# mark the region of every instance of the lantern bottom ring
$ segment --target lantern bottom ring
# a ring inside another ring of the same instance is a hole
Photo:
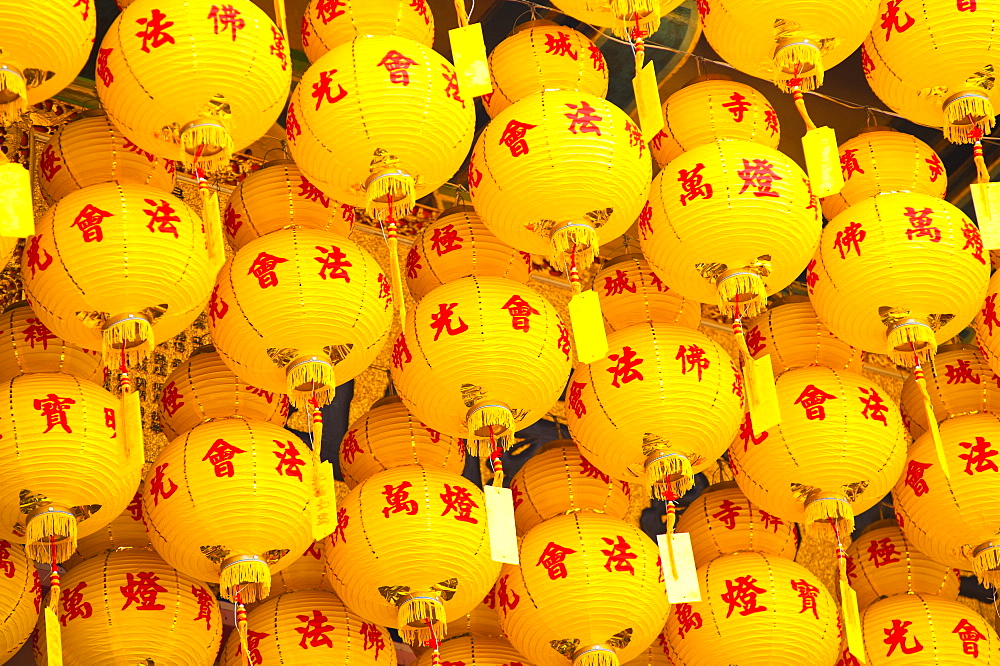
[[[566,270],[571,267],[587,267],[593,263],[600,243],[596,228],[589,221],[579,220],[554,224],[550,232],[550,260],[555,267],[561,270]]]
[[[26,549],[28,555],[32,560],[47,562],[54,558],[57,562],[63,562],[69,559],[76,550],[78,535],[78,518],[70,508],[60,505],[48,504],[43,507],[39,506],[28,515],[25,529]]]
[[[755,316],[762,311],[762,304],[766,294],[766,287],[759,270],[749,267],[725,271],[716,281],[717,293],[719,298],[720,308],[727,314],[730,308],[739,307],[739,316]]]
[[[776,83],[787,92],[794,88],[805,91],[811,91],[822,85],[825,73],[822,57],[822,51],[816,43],[806,38],[785,37],[777,42],[772,61]]]
[[[329,403],[336,386],[335,369],[327,354],[308,354],[296,357],[285,366],[287,392],[296,407],[306,408],[310,399],[315,399],[318,407]]]
[[[469,452],[480,457],[492,455],[497,448],[505,450],[512,444],[512,437],[515,427],[515,422],[513,414],[509,406],[499,401],[481,401],[472,405],[466,413],[466,422],[468,431],[467,446]]]
[[[657,499],[671,501],[680,498],[693,486],[693,473],[690,461],[686,455],[665,449],[661,446],[657,447],[649,447],[644,465],[652,495]]]
[[[982,130],[984,134],[990,133],[995,125],[995,111],[987,94],[984,90],[977,88],[972,88],[959,91],[948,97],[944,102],[942,106],[948,122],[944,130],[947,139],[955,143],[973,143],[976,139],[972,130],[977,128]]]
[[[973,550],[972,559],[973,569],[978,579],[987,586],[996,588],[1000,581],[1000,542],[988,541],[976,546]]]
[[[605,645],[592,645],[581,648],[573,654],[573,666],[619,666],[619,660],[617,654],[614,649]]]
[[[27,109],[27,83],[22,73],[19,69],[7,64],[0,64],[0,119],[5,124],[14,123]]]
[[[935,353],[937,348],[937,342],[934,329],[925,321],[913,318],[908,318],[901,321],[890,322],[888,326],[887,339],[888,355],[899,364],[912,365],[914,361],[914,357],[925,358]]]
[[[445,609],[439,595],[432,593],[423,592],[407,594],[399,600],[398,605],[397,625],[401,638],[410,643],[423,643],[440,638],[439,634],[444,636],[447,630]]]
[[[805,500],[805,523],[808,529],[816,529],[828,525],[833,525],[838,532],[849,534],[854,531],[854,515],[852,506],[844,495],[837,493],[822,491],[812,491]]]
[[[220,592],[225,598],[237,603],[253,603],[267,597],[270,592],[271,575],[267,563],[257,555],[235,555],[223,561],[220,571]]]
[[[233,139],[220,120],[208,118],[200,118],[183,125],[180,131],[180,141],[184,160],[207,171],[213,171],[224,165],[231,155],[234,149]]]

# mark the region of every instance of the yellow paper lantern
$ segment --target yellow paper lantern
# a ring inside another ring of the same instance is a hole
[[[560,90],[581,91],[597,97],[606,97],[609,77],[606,61],[599,47],[583,34],[571,28],[543,20],[534,20],[516,26],[511,34],[492,50],[489,58],[492,92],[483,96],[484,107],[492,119],[510,105],[531,94],[544,90]]]
[[[1000,372],[1000,320],[997,315],[997,297],[1000,292],[1000,274],[995,272],[989,282],[987,292],[981,308],[977,314],[973,324],[976,334],[976,342],[980,352],[995,374]]]
[[[3,539],[26,544],[29,556],[41,562],[51,562],[50,540],[55,539],[56,561],[66,561],[76,548],[78,537],[94,533],[115,519],[128,505],[139,483],[143,454],[141,450],[127,450],[121,426],[119,401],[98,385],[66,374],[50,373],[31,373],[14,377],[0,385],[0,403],[6,406],[0,418],[0,486],[8,489],[0,503],[0,527]]]
[[[785,558],[754,552],[740,552],[716,558],[698,570],[702,601],[695,603],[673,605],[667,623],[668,640],[686,666],[709,666],[738,663],[742,666],[793,666],[803,663],[833,665],[838,656],[840,641],[836,603],[822,582],[805,567]]]
[[[431,651],[427,651],[415,662],[413,666],[435,666],[439,664],[448,664],[470,666],[527,666],[526,659],[505,640],[498,638],[492,638],[472,635],[470,636],[460,636],[446,640],[441,644],[439,661],[435,661]]]
[[[567,387],[567,424],[583,455],[596,466],[616,479],[649,484],[657,498],[679,497],[692,486],[692,475],[712,465],[736,435],[742,416],[742,375],[723,347],[698,331],[660,324],[639,324],[608,335],[609,357],[577,367]]]
[[[901,594],[884,599],[869,607],[862,618],[867,661],[870,666],[893,666],[897,664],[942,664],[968,666],[994,664],[1000,656],[1000,640],[992,626],[980,615],[964,604],[925,594]]]
[[[662,629],[669,607],[664,589],[658,549],[648,537],[636,527],[608,516],[585,511],[557,517],[539,524],[526,534],[519,547],[521,566],[505,565],[501,574],[501,582],[506,577],[506,599],[498,609],[502,626],[512,645],[536,666],[559,666],[571,662],[576,666],[616,666],[637,656],[653,642]]]
[[[458,206],[445,211],[433,222],[420,229],[406,258],[406,282],[415,299],[419,299],[442,284],[473,275],[506,278],[523,284],[528,282],[531,274],[531,255],[525,252],[518,252],[498,239],[482,221],[471,206]]]
[[[644,322],[675,325],[695,329],[701,324],[701,304],[688,299],[662,282],[641,254],[627,254],[608,261],[594,277],[594,288],[598,295],[606,328],[610,331],[616,331]]]
[[[25,554],[21,546],[0,539],[0,659],[5,663],[19,650],[31,634],[39,616],[42,599],[42,588],[37,569]]]
[[[316,590],[333,592],[325,557],[326,541],[315,541],[303,553],[288,566],[272,575],[269,600],[287,593]]]
[[[115,666],[122,664],[165,663],[205,666],[213,664],[221,640],[223,619],[215,596],[206,584],[172,568],[153,552],[137,549],[126,549],[92,557],[72,569],[62,580],[59,614],[63,652],[62,657],[64,666]]]
[[[225,167],[233,151],[245,148],[266,133],[278,118],[287,99],[291,78],[290,54],[283,35],[263,10],[248,0],[232,0],[222,5],[213,0],[136,0],[117,17],[103,39],[98,53],[96,75],[97,91],[110,119],[131,141],[151,153],[211,171]]]
[[[598,246],[622,235],[644,208],[652,165],[638,127],[616,105],[588,93],[562,90],[548,90],[527,96],[497,115],[480,135],[470,159],[468,177],[473,204],[486,225],[504,242],[519,250],[551,256],[558,267],[571,264],[573,251],[579,268],[588,266]]]
[[[662,168],[686,151],[721,140],[730,139],[759,143],[776,150],[780,139],[780,126],[777,114],[765,96],[754,88],[723,75],[705,75],[696,79],[671,95],[663,105],[665,126],[650,142],[651,153]]]
[[[69,194],[50,208],[37,224],[36,234],[29,239],[21,262],[25,293],[39,319],[56,335],[85,349],[104,350],[107,361],[119,364],[119,352],[124,345],[127,356],[143,358],[157,341],[169,339],[191,324],[203,308],[211,290],[213,277],[202,222],[182,200],[149,185],[112,183],[96,184]]]
[[[222,596],[248,604],[268,595],[270,572],[288,567],[312,542],[307,506],[313,494],[313,459],[307,446],[291,432],[273,424],[245,419],[222,419],[201,425],[168,443],[147,471],[142,505],[153,545],[162,557],[181,572],[204,581],[219,582]]]
[[[338,2],[327,0],[311,0],[304,12],[301,28],[302,47],[311,64],[331,50],[362,35],[397,36],[418,42],[428,47],[433,45],[435,33],[434,19],[430,7],[425,0],[342,0]]]
[[[499,622],[499,618],[495,609],[496,603],[495,586],[484,599],[484,600],[464,616],[457,618],[450,618],[449,623],[449,633],[456,638],[466,634],[478,637],[500,638],[506,640]],[[416,651],[419,646],[414,646]]]
[[[390,197],[395,218],[409,209],[415,200],[432,192],[448,180],[462,164],[473,141],[475,109],[473,98],[463,97],[458,85],[458,73],[446,59],[425,45],[397,36],[359,36],[334,48],[310,67],[293,93],[286,122],[286,135],[293,158],[309,179],[328,195],[348,205],[367,206],[380,219],[387,215]]]
[[[408,310],[406,322],[392,349],[392,376],[406,407],[427,426],[452,437],[467,437],[470,452],[492,453],[496,445],[509,447],[515,430],[523,429],[544,416],[558,399],[570,367],[569,333],[551,304],[527,286],[503,278],[470,276],[444,285],[427,294],[414,309]]]
[[[225,363],[213,346],[206,346],[197,349],[167,377],[160,395],[159,404],[160,423],[167,438],[172,439],[205,421],[222,418],[237,417],[269,422],[283,427],[289,411],[289,402],[287,396],[257,388],[240,380]]]
[[[125,510],[117,517],[99,530],[89,535],[81,537],[78,541],[76,556],[86,559],[111,551],[129,548],[154,550],[145,525],[142,504],[142,485],[135,494]]]
[[[77,0],[30,0],[26,3],[13,0],[6,0],[0,8],[1,23],[0,43],[4,44],[3,57],[0,64],[0,120],[5,124],[13,123],[32,105],[53,97],[69,85],[80,72],[90,55],[96,31],[96,10],[91,3]]]
[[[54,133],[38,159],[38,182],[40,191],[45,199],[50,204],[79,189],[99,183],[113,182],[149,185],[165,192],[171,192],[174,187],[175,166],[173,161],[149,153],[130,141],[111,122],[102,110],[85,111],[79,119],[63,125]]]
[[[944,164],[931,147],[911,134],[884,127],[871,127],[841,145],[839,151],[842,173],[846,185],[838,192],[826,197],[822,201],[823,212],[826,218],[831,220],[848,207],[877,194],[896,192],[914,192],[944,199],[948,179]]]
[[[241,182],[232,192],[223,215],[224,231],[237,251],[253,240],[266,234],[291,226],[298,226],[329,231],[344,236],[349,235],[356,220],[355,207],[332,200],[313,184],[291,160],[277,160],[268,163]]]
[[[367,252],[345,237],[326,231],[296,227],[266,234],[243,247],[220,271],[209,305],[210,330],[218,352],[229,367],[244,381],[269,392],[288,393],[296,405],[314,397],[323,405],[331,400],[334,386],[346,382],[368,367],[380,350],[392,320],[392,297],[389,278]]]
[[[648,36],[657,31],[661,17],[665,17],[680,4],[683,0],[633,0],[598,2],[583,0],[554,0],[554,5],[567,14],[580,21],[593,26],[610,27],[616,36],[625,37]]]
[[[793,560],[799,544],[798,529],[794,523],[782,519],[753,504],[743,493],[734,481],[727,481],[708,486],[684,511],[676,524],[676,532],[690,532],[696,566],[703,566],[716,557],[743,550],[750,550]]]
[[[469,612],[487,595],[501,567],[491,559],[483,494],[475,485],[460,476],[440,469],[412,465],[389,469],[371,476],[354,488],[338,508],[337,527],[327,545],[326,557],[335,591],[350,609],[370,622],[398,628],[405,641],[429,641],[432,629],[439,639],[446,634],[447,616],[457,617]]]
[[[628,482],[613,479],[586,459],[572,440],[555,440],[548,443],[527,461],[509,483],[513,495],[515,522],[519,533],[525,533],[544,521],[568,512],[593,511],[623,520],[630,510],[631,490]]]
[[[88,351],[66,342],[55,335],[40,320],[26,302],[22,301],[9,306],[0,316],[0,377],[8,379],[20,374],[34,372],[62,372],[101,384],[104,380],[104,368],[99,351]]]
[[[704,303],[716,303],[728,314],[736,307],[751,317],[763,309],[763,298],[784,289],[801,273],[814,253],[821,230],[818,200],[812,195],[808,178],[791,159],[765,145],[729,139],[694,148],[671,162],[653,181],[648,210],[639,219],[639,234],[643,253],[659,277],[688,298]],[[734,209],[740,210],[740,225],[733,225]]]
[[[751,501],[766,511],[785,520],[803,523],[810,527],[835,521],[843,537],[852,532],[854,516],[872,507],[890,491],[904,467],[906,455],[905,432],[896,405],[883,390],[861,375],[818,366],[812,366],[786,372],[775,382],[782,419],[779,425],[755,435],[748,416],[729,450],[729,460],[739,487]]]
[[[675,651],[671,649],[666,633],[666,629],[664,629],[653,643],[638,657],[626,663],[624,666],[684,666],[677,656]]]
[[[840,340],[865,351],[887,354],[898,364],[913,365],[915,356],[931,356],[937,345],[958,334],[972,319],[985,296],[990,268],[977,227],[960,210],[946,202],[924,194],[902,193],[873,196],[847,209],[826,226],[814,262],[810,264],[808,280],[811,301],[820,318]]]
[[[705,36],[715,51],[732,66],[747,74],[771,81],[785,90],[795,87],[797,79],[802,90],[812,90],[822,85],[825,72],[843,61],[860,46],[878,15],[879,0],[854,0],[818,5],[800,0],[782,0],[778,2],[743,2],[739,0],[703,0],[698,7]]]
[[[339,449],[340,470],[348,487],[352,488],[376,473],[395,467],[418,464],[429,467],[441,468],[451,473],[461,474],[465,466],[466,450],[463,440],[449,436],[426,426],[409,412],[399,397],[394,395],[383,398],[376,402],[369,411],[351,423],[341,442]]]

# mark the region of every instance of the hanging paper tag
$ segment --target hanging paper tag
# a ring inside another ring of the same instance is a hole
[[[990,183],[970,184],[970,191],[973,200],[978,226],[984,249],[990,250],[995,249],[1000,249],[1000,183]]]
[[[664,534],[657,535],[657,540],[669,604],[701,602],[702,598],[693,554],[690,533],[674,533],[670,535]],[[672,544],[672,554],[677,576],[675,578],[670,562],[671,557],[670,548]]]
[[[802,144],[809,178],[811,182],[813,194],[821,198],[837,193],[843,188],[844,184],[836,137],[833,128],[825,126],[807,131],[802,140]]]
[[[598,295],[595,291],[589,290],[575,295],[571,298],[568,306],[577,356],[580,362],[589,363],[606,358],[608,351],[608,343]]]
[[[844,579],[839,580],[842,603],[841,601],[841,609],[843,624],[850,652],[862,662],[866,664],[865,651],[856,593]]]
[[[314,541],[320,541],[333,533],[337,526],[336,492],[333,475],[333,469],[331,461],[324,461],[319,464],[315,472],[316,476],[315,495],[311,498],[309,507],[313,538]]]
[[[475,23],[466,26],[453,29],[449,31],[449,38],[451,46],[453,59],[458,76],[461,94],[471,97],[476,97],[490,93],[492,88],[481,24]]]
[[[747,391],[747,400],[754,434],[759,435],[764,431],[779,424],[781,419],[770,354],[757,358],[749,358],[744,368],[744,380]]]
[[[512,491],[507,488],[492,486],[485,486],[484,490],[492,561],[511,564],[519,564],[519,557],[514,518],[514,509]]]
[[[665,122],[660,102],[658,87],[654,64],[651,60],[637,73],[632,82],[636,101],[637,113],[643,141],[648,142],[658,133],[662,130]]]
[[[60,627],[56,614],[51,606],[47,606],[44,610],[44,618],[46,649],[46,657],[48,666],[62,666],[62,651]]]
[[[20,164],[8,162],[0,165],[0,236],[12,238],[24,238],[34,234],[34,216],[30,175],[26,168]]]

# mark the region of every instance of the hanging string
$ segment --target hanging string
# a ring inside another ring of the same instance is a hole
[[[497,442],[494,433],[494,425],[488,426],[491,446],[491,455],[490,457],[494,474],[492,485],[495,487],[503,487],[504,475],[502,457],[503,451]]]

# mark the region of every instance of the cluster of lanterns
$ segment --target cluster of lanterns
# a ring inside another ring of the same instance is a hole
[[[0,123],[30,127],[30,108],[67,87],[94,49],[100,107],[59,128],[28,164],[0,163],[0,260],[25,238],[19,258],[24,297],[0,315],[0,664],[30,642],[37,664],[51,666],[340,664],[394,666],[399,642],[410,644],[417,666],[719,666],[997,663],[1000,641],[992,624],[957,599],[962,574],[1000,586],[1000,361],[999,276],[990,277],[994,196],[980,143],[995,124],[993,41],[1000,0],[855,0],[836,2],[698,0],[695,6],[708,41],[732,67],[790,93],[805,123],[805,169],[777,149],[782,132],[776,110],[759,90],[719,75],[698,77],[649,113],[645,43],[676,0],[553,0],[562,13],[610,31],[635,47],[638,122],[608,100],[609,62],[586,34],[545,20],[522,23],[485,58],[480,29],[460,10],[451,61],[433,50],[435,20],[424,0],[310,0],[300,30],[309,66],[294,87],[283,0],[275,0],[275,21],[250,0],[118,0],[122,10],[99,42],[91,0],[0,3]],[[859,47],[871,89],[896,113],[974,147],[976,222],[945,199],[946,169],[931,147],[910,135],[874,127],[838,146],[832,131],[811,122],[802,97]],[[389,375],[393,389],[349,425],[336,453],[343,493],[321,452],[325,410],[343,385],[373,368]],[[154,414],[141,412],[137,374],[155,351],[205,313],[212,342],[171,368]],[[260,139],[283,114],[287,155],[246,175],[220,206],[218,182],[235,154]],[[400,248],[401,219],[462,170],[469,200],[443,212]],[[503,470],[518,436],[562,403],[570,438],[548,442],[510,477]],[[863,354],[879,354],[912,371],[897,396],[863,369]],[[554,305],[530,278],[538,260],[566,275],[571,299]],[[651,540],[635,516],[651,497],[664,505],[662,534]],[[803,537],[818,540],[832,565],[811,570],[794,560]],[[732,324],[731,340],[700,331],[702,306],[715,306]],[[354,231],[362,222],[381,226],[389,258],[381,262]],[[855,533],[855,519],[891,494],[896,515]],[[640,245],[592,268],[604,245],[633,228]],[[143,444],[143,427],[155,419],[170,443],[156,452]],[[173,195],[178,170],[196,183],[200,206]],[[473,455],[493,474],[485,488],[463,475]],[[685,497],[702,471],[718,480],[691,500]],[[788,297],[787,288],[805,271],[806,293]],[[490,118],[477,137],[476,97]],[[33,185],[46,212],[32,220]],[[292,408],[305,430],[286,428]]]

